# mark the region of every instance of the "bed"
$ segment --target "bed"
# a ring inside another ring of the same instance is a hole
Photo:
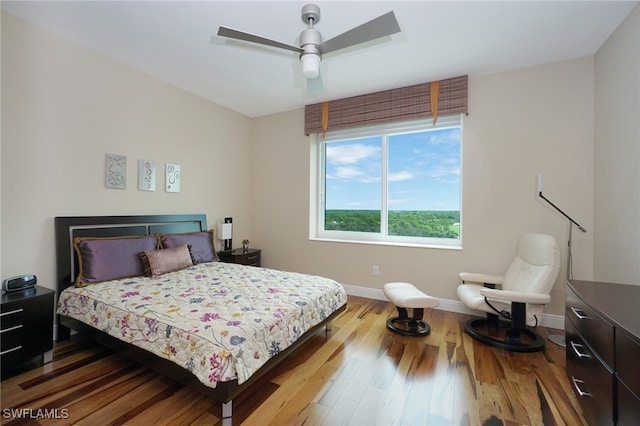
[[[222,404],[222,423],[230,426],[232,419],[232,400],[322,328],[330,329],[331,321],[346,308],[346,293],[339,283],[323,277],[216,261],[214,231],[207,231],[206,215],[81,216],[55,218],[58,308],[57,340],[65,340],[73,330],[90,336],[100,343],[120,352],[204,394]]]

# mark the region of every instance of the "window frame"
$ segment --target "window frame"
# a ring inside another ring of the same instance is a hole
[[[327,132],[324,139],[318,134],[310,135],[311,142],[310,157],[310,189],[309,240],[364,244],[371,244],[448,249],[461,249],[463,238],[462,176],[463,164],[463,114],[456,114],[451,116],[440,117],[434,126],[432,118],[416,121],[395,123]],[[387,173],[388,149],[388,138],[393,135],[438,129],[453,128],[460,127],[460,180],[459,189],[460,229],[459,238],[413,237],[388,235]],[[325,211],[325,180],[326,176],[324,143],[334,140],[355,139],[373,136],[382,136],[381,185],[381,220],[380,233],[324,230]]]

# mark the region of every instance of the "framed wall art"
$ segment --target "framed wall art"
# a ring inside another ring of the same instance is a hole
[[[139,168],[138,189],[141,191],[156,191],[156,165],[155,161],[151,160],[139,159]]]
[[[165,188],[166,192],[172,192],[176,193],[180,192],[181,176],[181,169],[180,165],[171,163],[166,163],[166,183]]]
[[[117,189],[126,189],[126,156],[111,154],[106,154],[105,182],[106,188]]]

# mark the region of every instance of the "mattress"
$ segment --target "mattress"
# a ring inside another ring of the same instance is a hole
[[[132,344],[173,362],[188,370],[207,386],[214,388],[218,383],[237,379],[240,385],[270,359],[289,346],[308,330],[318,324],[347,302],[344,287],[332,279],[317,276],[221,262],[211,262],[198,264],[182,270],[155,277],[138,277],[95,283],[83,288],[69,287],[60,294],[57,312],[90,325],[125,342]]]

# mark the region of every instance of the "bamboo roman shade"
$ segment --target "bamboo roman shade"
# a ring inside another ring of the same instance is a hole
[[[468,75],[437,81],[369,94],[305,106],[305,131],[307,135],[314,133],[322,133],[327,130],[335,130],[401,121],[408,121],[429,118],[454,114],[467,113],[467,91]],[[432,88],[438,92],[431,93]],[[323,114],[325,124],[323,128]]]

